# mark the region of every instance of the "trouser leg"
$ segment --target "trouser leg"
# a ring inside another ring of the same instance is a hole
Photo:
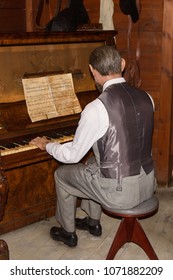
[[[89,216],[93,219],[99,220],[101,215],[101,209],[100,204],[94,201],[88,199],[97,199],[94,193],[91,185],[85,173],[86,166],[83,164],[78,164],[74,165],[64,165],[57,169],[55,173],[56,190],[57,194],[57,200],[56,219],[66,231],[71,232],[75,232],[75,225],[76,203],[77,197],[84,198],[86,202],[82,202],[82,207],[84,211],[86,211]]]
[[[95,220],[97,220],[95,221],[100,220],[102,210],[101,209],[101,205],[92,200],[89,200],[83,199],[81,203],[81,209],[85,211],[91,219]],[[93,223],[91,221],[91,225],[92,224],[94,224],[94,220]]]

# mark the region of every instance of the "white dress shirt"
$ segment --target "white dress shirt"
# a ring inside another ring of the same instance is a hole
[[[46,145],[47,152],[51,155],[57,160],[64,163],[76,163],[80,161],[85,155],[97,140],[101,138],[106,132],[108,128],[109,124],[109,119],[107,111],[105,107],[101,101],[97,98],[86,106],[82,112],[74,138],[72,142],[61,144],[57,142],[51,143],[51,142]],[[106,88],[112,84],[125,82],[125,79],[121,77],[121,78],[112,79],[106,82],[103,87],[103,92]]]

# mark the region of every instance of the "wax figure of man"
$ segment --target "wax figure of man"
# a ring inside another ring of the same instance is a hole
[[[55,177],[57,197],[57,203],[56,218],[61,227],[53,227],[50,231],[51,236],[54,240],[61,241],[70,246],[77,246],[77,241],[76,228],[86,230],[96,236],[101,235],[102,231],[100,221],[102,210],[101,205],[112,208],[131,208],[148,199],[152,196],[156,188],[151,151],[153,124],[153,100],[147,93],[142,90],[134,88],[128,84],[122,76],[122,72],[125,66],[125,62],[114,47],[110,46],[102,46],[95,49],[91,54],[89,60],[89,66],[96,84],[101,92],[100,96],[95,100],[87,105],[83,111],[73,141],[71,142],[62,144],[56,143],[50,143],[45,137],[32,140],[31,143],[38,146],[40,149],[44,149],[58,161],[65,163],[55,171]],[[76,212],[76,201],[77,197],[82,198],[81,207],[88,215],[84,219],[75,218]],[[78,163],[92,147],[95,157],[90,159],[86,164]]]

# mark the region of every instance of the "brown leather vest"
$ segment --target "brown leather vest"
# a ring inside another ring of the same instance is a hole
[[[153,169],[153,162],[151,154],[153,126],[153,105],[150,98],[147,93],[139,89],[136,89],[125,82],[111,85],[98,97],[103,103],[109,115],[109,126],[107,131],[103,137],[99,139],[97,143],[100,156],[100,169],[103,177],[120,179],[124,177],[136,175],[140,173],[141,166],[145,170],[146,174],[150,173]]]

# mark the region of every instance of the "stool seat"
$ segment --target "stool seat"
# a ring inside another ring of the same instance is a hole
[[[106,211],[114,214],[115,215],[122,217],[127,216],[125,215],[129,216],[134,217],[132,216],[141,217],[151,215],[158,210],[159,205],[159,201],[157,197],[155,196],[153,196],[153,197],[132,208],[128,209],[115,209],[111,208],[111,209],[104,206],[103,207]]]
[[[159,205],[159,201],[157,197],[153,195],[153,197],[130,209],[112,209],[102,206],[104,212],[110,216],[116,218],[121,216],[122,219],[111,246],[107,255],[106,259],[110,260],[114,259],[115,256],[118,251],[125,243],[130,242],[135,243],[143,249],[149,258],[149,259],[158,260],[158,258],[142,227],[139,222],[139,218],[146,218],[154,214],[158,211]]]

